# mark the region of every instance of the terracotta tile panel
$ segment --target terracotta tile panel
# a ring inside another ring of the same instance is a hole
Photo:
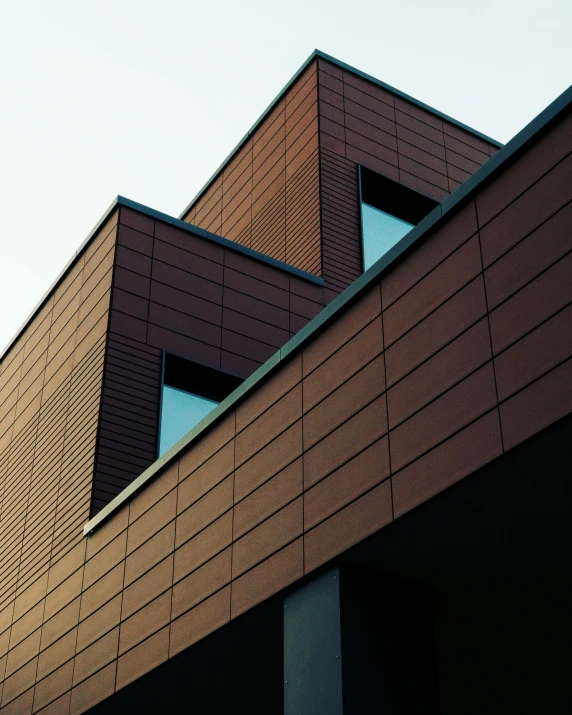
[[[70,689],[72,682],[72,675],[74,666],[73,661],[69,661],[42,681],[36,684],[34,695],[34,710],[38,710],[57,698]]]
[[[304,379],[304,409],[306,412],[331,393],[337,386],[357,372],[362,367],[383,351],[381,318],[376,318],[360,332],[330,357],[317,369]]]
[[[131,553],[149,539],[169,522],[173,520],[176,515],[177,493],[176,489],[173,489],[150,509],[138,519],[130,524],[127,534],[127,554]]]
[[[97,581],[94,585],[82,592],[80,612],[80,620],[84,619],[114,597],[123,588],[123,579],[125,563],[122,561],[108,573]]]
[[[415,111],[412,104],[408,106],[405,111],[401,111],[401,106],[396,106],[395,117],[397,124],[409,129],[434,142],[444,145],[445,143],[443,132],[441,127],[430,126],[426,121],[434,119],[429,113],[425,113],[421,121],[413,115]]]
[[[265,385],[260,387],[246,400],[237,407],[236,416],[236,425],[237,433],[241,431],[262,413],[301,381],[301,357],[297,354],[265,383]]]
[[[86,563],[84,571],[83,588],[85,590],[125,558],[126,552],[127,532],[124,531],[88,561]]]
[[[365,494],[305,534],[304,541],[304,572],[308,573],[391,522],[392,518],[392,512],[390,480],[386,480],[381,484]]]
[[[303,573],[303,550],[302,539],[300,538],[287,546],[233,582],[232,588],[231,615],[234,618],[302,577]]]
[[[397,160],[391,163],[378,157],[379,156],[369,153],[362,148],[347,144],[345,153],[345,157],[352,161],[363,165],[367,168],[395,181],[399,181],[399,171],[397,167]],[[371,145],[370,149],[375,148]]]
[[[231,578],[231,546],[223,551],[173,586],[172,605],[172,619],[176,618],[184,612],[192,608],[230,582]]]
[[[175,551],[174,570],[174,581],[176,582],[200,566],[228,546],[232,540],[232,512],[229,511],[215,521]]]
[[[235,445],[235,457],[237,467],[248,459],[293,423],[301,417],[302,411],[302,386],[298,385],[288,392],[244,430],[237,435]]]
[[[485,271],[485,279],[489,309],[491,310],[518,290],[570,250],[571,246],[569,228],[572,223],[572,203],[570,203],[535,231],[527,238],[512,249]]]
[[[117,661],[113,662],[74,688],[71,692],[70,715],[79,715],[106,698],[113,694],[115,690],[115,684]]]
[[[123,619],[127,618],[161,593],[171,587],[173,574],[173,566],[174,556],[171,554],[148,571],[139,579],[127,587],[123,590],[123,595],[121,615]]]
[[[484,267],[490,264],[565,205],[572,197],[570,187],[572,183],[572,153],[484,227],[479,217]],[[477,208],[480,203],[477,198]]]
[[[4,711],[6,705],[20,695],[34,684],[37,665],[37,657],[4,681],[4,686],[2,692],[2,710]]]
[[[81,594],[83,575],[83,568],[80,568],[58,586],[51,591],[46,598],[45,607],[43,618],[47,620]]]
[[[158,666],[168,658],[169,642],[169,628],[168,626],[163,629],[130,651],[121,656],[118,660],[117,665],[117,673],[116,688],[119,689],[142,676],[147,672]]]
[[[512,166],[508,167],[487,187],[479,192],[477,200],[480,220],[483,225],[496,215],[521,194],[569,153],[572,145],[572,117],[569,115],[542,137],[522,156]]]
[[[384,362],[383,355],[380,355],[344,383],[315,407],[304,415],[303,427],[304,431],[304,447],[308,449],[330,432],[341,424],[375,398],[379,396],[385,389]]]
[[[48,576],[47,572],[37,579],[21,593],[17,597],[14,604],[13,619],[16,620],[44,598],[46,594]]]
[[[90,676],[113,660],[117,658],[119,637],[119,628],[115,628],[102,638],[77,655],[75,659],[75,665],[73,671],[73,684],[76,685],[83,680]]]
[[[443,188],[403,169],[404,168],[399,168],[399,182],[405,186],[414,190],[438,202],[443,201],[449,194],[448,188]]]
[[[429,239],[425,241],[383,277],[381,284],[382,300],[384,309],[388,307],[458,248],[469,238],[475,234],[477,230],[476,216],[474,203],[471,202],[454,215],[449,218],[444,226],[432,234]]]
[[[131,249],[147,255],[152,255],[153,243],[153,236],[148,234],[143,233],[123,224],[118,230],[117,239],[117,243]]]
[[[187,509],[178,515],[176,523],[175,549],[195,535],[232,507],[233,497],[233,475],[225,479]]]
[[[13,648],[27,637],[41,625],[44,615],[44,601],[39,603],[18,620],[13,622],[12,627],[10,641],[10,648]]]
[[[127,620],[122,621],[120,630],[119,647],[119,653],[120,655],[136,645],[156,631],[170,622],[171,604],[171,592],[166,592],[150,603]]]
[[[498,412],[493,410],[392,477],[395,518],[413,508],[502,454],[502,445]]]
[[[467,242],[450,256],[384,312],[383,316],[385,345],[390,345],[402,335],[443,303],[452,295],[476,277],[481,269],[480,252],[477,236]]]
[[[79,620],[80,598],[79,596],[50,619],[43,621],[40,648],[45,649],[68,631],[76,626]]]
[[[484,318],[428,360],[389,390],[387,395],[388,405],[389,425],[391,429],[489,360],[492,358],[488,321]]]
[[[470,283],[386,350],[385,356],[388,385],[391,385],[436,352],[487,313],[483,279],[480,277]]]
[[[125,562],[125,586],[127,586],[145,573],[149,569],[167,556],[174,549],[175,522],[173,521],[147,541],[139,548],[128,556]]]
[[[122,595],[118,594],[97,611],[80,623],[77,632],[77,651],[79,652],[86,648],[115,627],[119,625],[122,606]]]
[[[120,223],[124,225],[145,233],[153,237],[154,231],[155,221],[150,217],[125,207],[123,205],[120,209]]]
[[[69,715],[71,695],[71,691],[68,691],[47,706],[41,710],[42,715]]]
[[[326,438],[304,453],[304,483],[306,488],[314,484],[382,436],[387,432],[386,397],[382,395],[376,399],[330,434]]]
[[[230,618],[230,586],[222,589],[179,618],[172,622],[170,640],[169,657],[171,657],[227,623]]]
[[[284,506],[302,492],[303,485],[302,466],[302,460],[298,459],[237,504],[234,510],[233,532],[235,540]]]
[[[503,403],[500,407],[501,423],[505,450],[513,447],[568,414],[572,409],[572,360],[568,360]]]
[[[210,458],[218,454],[217,459],[221,459],[224,463],[210,466],[213,470],[222,472],[221,479],[232,470],[234,462],[228,462],[230,450],[234,448],[228,447],[223,455],[218,451],[233,438],[235,433],[235,419],[233,413],[216,425],[216,429],[202,435],[185,453],[181,458],[179,469],[179,478],[181,482],[191,473],[195,473],[195,478],[200,479],[196,474],[196,470]],[[225,471],[230,463],[230,469]]]
[[[248,494],[284,468],[302,454],[302,428],[301,421],[298,421],[253,457],[235,471],[235,499],[240,500]]]
[[[572,301],[572,282],[569,278],[572,274],[572,252],[551,267],[490,313],[491,338],[495,354],[504,349],[545,320]]]
[[[178,479],[178,462],[169,467],[150,483],[146,484],[144,489],[139,492],[130,502],[129,513],[129,521],[132,522],[137,519],[146,512],[159,501],[177,485]]]
[[[182,512],[220,482],[234,470],[234,443],[230,442],[205,462],[188,477],[180,482],[178,490],[178,513]],[[184,456],[180,464],[182,469],[185,461]]]
[[[334,513],[389,476],[389,458],[387,437],[384,437],[367,448],[330,475],[304,493],[304,529],[308,530]]]
[[[232,571],[235,578],[285,545],[300,535],[303,527],[302,498],[300,497],[282,509],[234,543],[232,555],[233,564]]]
[[[217,346],[210,345],[178,333],[163,328],[149,323],[147,334],[148,344],[152,345],[156,347],[162,346],[167,352],[178,355],[192,361],[199,362],[208,366],[218,368],[220,367],[220,348]]]
[[[496,405],[496,395],[492,365],[488,363],[463,381],[390,432],[390,443],[392,471],[396,471],[476,419]]]
[[[50,674],[69,660],[75,655],[76,645],[76,628],[73,629],[40,654],[38,664],[36,679],[38,681]]]
[[[445,161],[437,157],[430,153],[402,141],[398,141],[398,151],[400,158],[400,167],[404,168],[416,174],[425,178],[429,181],[445,188],[448,188],[447,183],[440,175],[446,178],[448,175],[448,167]],[[412,167],[415,165],[411,164],[411,169],[406,165],[410,162],[415,162],[416,166],[415,171]],[[440,176],[433,176],[432,172],[437,172]],[[422,169],[418,167],[425,167],[426,171]]]
[[[572,355],[572,306],[568,306],[495,358],[495,370],[499,400],[502,401]]]
[[[5,671],[5,676],[8,677],[39,654],[41,628],[39,628],[16,645],[11,647],[11,649],[8,653]]]

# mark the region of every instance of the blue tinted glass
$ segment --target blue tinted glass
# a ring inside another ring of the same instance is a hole
[[[219,403],[163,384],[159,448],[159,456],[163,454],[189,431]]]
[[[362,202],[362,220],[363,242],[364,270],[366,270],[410,231],[413,225]]]

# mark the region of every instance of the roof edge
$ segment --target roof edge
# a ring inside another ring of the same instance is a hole
[[[84,526],[83,532],[86,536],[100,526],[135,494],[173,462],[183,450],[242,400],[260,383],[276,370],[282,361],[287,359],[314,335],[324,329],[337,315],[345,310],[367,290],[372,283],[425,239],[436,229],[446,216],[489,180],[502,166],[509,165],[528,143],[532,141],[552,124],[558,117],[572,106],[572,86],[567,89],[473,175],[440,204],[387,253],[350,285],[255,372],[177,443],[146,470]]]
[[[320,277],[302,270],[213,233],[124,197],[119,194],[103,214],[89,234],[76,251],[7,344],[0,352],[0,361],[4,358],[27,327],[36,316],[71,269],[79,255],[83,252],[95,237],[99,230],[103,226],[115,209],[122,206],[136,211],[190,233],[249,257],[302,279],[320,286],[324,286],[324,280]]]
[[[503,144],[459,121],[445,114],[380,80],[319,50],[315,49],[312,53],[270,103],[246,133],[240,140],[184,209],[179,216],[181,219],[198,199],[204,194],[213,181],[217,178],[224,168],[239,151],[245,143],[258,128],[264,120],[313,60],[320,58],[356,75],[416,105],[478,137],[501,149]]]

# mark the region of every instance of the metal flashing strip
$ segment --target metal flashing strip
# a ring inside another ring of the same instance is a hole
[[[118,495],[84,526],[84,535],[91,533],[165,468],[196,439],[235,407],[297,350],[325,328],[328,324],[357,300],[373,282],[427,238],[453,210],[460,208],[460,204],[493,177],[497,171],[515,159],[526,145],[551,126],[563,113],[572,108],[572,87],[570,87],[535,118],[471,177],[458,188],[419,223],[409,233],[338,296],[208,415],[167,452]]]
[[[194,225],[123,197],[119,196],[117,200],[120,205],[130,208],[162,222],[220,245],[227,249],[237,252],[308,281],[321,286],[325,285],[323,279],[286,263],[249,248],[231,240],[205,230]]]
[[[319,50],[315,49],[308,58],[266,108],[250,128],[197,193],[181,213],[179,219],[183,217],[197,200],[201,197],[226,166],[260,125],[312,61],[319,58],[329,62],[370,82],[445,120],[499,148],[503,147],[503,144],[459,121],[378,79],[351,66]]]
[[[95,237],[101,226],[105,223],[116,208],[123,206],[158,220],[222,246],[227,249],[237,252],[319,286],[324,286],[324,280],[320,277],[309,273],[283,262],[195,226],[191,224],[121,196],[117,196],[89,234],[76,251],[44,295],[4,348],[0,353],[0,361],[6,355],[58,286],[72,267],[75,261]]]

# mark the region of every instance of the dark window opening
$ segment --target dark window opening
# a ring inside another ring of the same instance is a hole
[[[223,400],[242,383],[241,379],[227,373],[165,353],[164,358],[159,432],[158,457],[168,450],[205,417]]]
[[[437,206],[437,202],[378,174],[360,166],[362,237],[362,249],[363,267],[365,271],[386,253],[418,223]]]

